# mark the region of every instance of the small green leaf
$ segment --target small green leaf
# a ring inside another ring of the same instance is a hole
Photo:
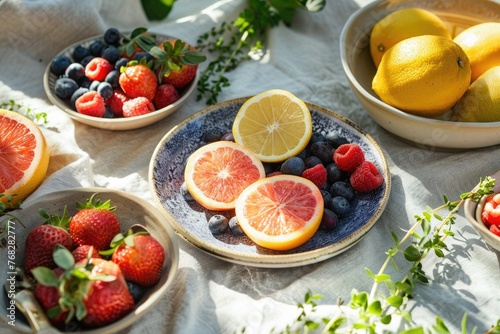
[[[421,258],[421,254],[420,252],[415,246],[411,245],[405,249],[403,253],[406,259],[407,260],[413,262],[418,260]]]
[[[387,274],[379,274],[375,276],[375,281],[378,283],[390,280],[391,278],[391,276]]]
[[[391,306],[395,308],[399,308],[403,303],[403,299],[401,296],[397,295],[391,295],[393,296],[389,296],[386,300]]]
[[[64,269],[64,270],[68,270],[72,268],[74,266],[75,262],[74,258],[71,252],[63,246],[58,244],[54,249],[53,254],[53,258],[56,265]]]
[[[378,317],[379,316],[382,314],[382,309],[381,302],[377,300],[373,302],[368,306],[368,312],[373,315]]]
[[[169,14],[174,4],[175,0],[141,0],[142,6],[147,18],[151,21],[159,21],[165,19]]]
[[[59,285],[59,280],[55,274],[52,270],[46,267],[37,267],[33,269],[32,268],[31,272],[38,283],[39,283],[46,286],[54,287],[58,287]]]

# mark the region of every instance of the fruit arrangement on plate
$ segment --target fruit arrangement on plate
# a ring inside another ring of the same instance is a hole
[[[432,12],[424,9],[411,7],[396,10],[381,19],[370,32],[370,54],[377,69],[372,82],[372,88],[382,101],[405,112],[424,117],[442,117],[447,120],[462,122],[500,122],[500,22],[486,22],[475,24],[459,32],[451,31],[445,22]]]
[[[137,28],[128,35],[121,32],[114,28],[109,28],[103,35],[91,38],[77,43],[64,50],[53,59],[47,68],[44,79],[45,89],[52,102],[78,120],[85,120],[92,125],[99,124],[95,121],[90,123],[89,118],[108,119],[114,120],[163,113],[164,117],[178,108],[193,91],[197,75],[198,64],[204,61],[206,57],[187,43],[173,37],[149,33],[145,28]]]
[[[273,89],[253,96],[223,103],[201,111],[168,133],[155,150],[150,167],[150,182],[154,199],[172,219],[175,230],[190,242],[213,255],[233,262],[261,266],[290,266],[319,261],[346,249],[359,240],[374,224],[386,203],[390,186],[390,176],[383,156],[371,139],[348,121],[316,106],[304,102],[288,91]],[[177,147],[181,141],[183,148]]]

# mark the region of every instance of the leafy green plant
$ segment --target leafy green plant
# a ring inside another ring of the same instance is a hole
[[[10,101],[0,103],[0,108],[3,109],[19,113],[25,116],[34,121],[38,124],[47,124],[47,114],[44,112],[37,112],[31,108],[18,103],[14,100],[8,100]]]
[[[361,330],[367,333],[377,333],[381,331],[380,326],[390,324],[394,316],[398,315],[410,325],[414,323],[411,313],[406,307],[413,294],[413,290],[418,286],[418,282],[427,284],[428,280],[423,268],[422,260],[432,253],[436,256],[442,258],[448,249],[445,240],[454,234],[451,228],[455,224],[456,214],[468,198],[476,202],[484,195],[492,193],[495,180],[489,177],[480,180],[479,188],[474,191],[463,193],[458,201],[451,201],[443,195],[444,204],[434,209],[427,207],[423,213],[415,216],[415,224],[407,232],[401,240],[392,232],[394,246],[387,251],[387,257],[379,271],[375,273],[366,267],[365,272],[373,279],[373,285],[370,292],[353,290],[348,306],[357,312],[357,318],[350,323],[348,319],[342,315],[329,319],[324,319],[320,322],[314,320],[313,315],[317,308],[317,303],[323,296],[307,292],[303,302],[296,305],[301,312],[293,324],[288,325],[282,333],[308,333],[318,329],[323,333],[350,333]],[[397,271],[395,256],[403,256],[411,265],[405,276],[400,280],[393,280],[390,274],[386,273],[387,266],[392,263]],[[400,333],[406,334],[435,333],[446,334],[450,332],[441,318],[437,317],[432,329],[427,330],[420,326],[414,326]],[[487,333],[500,333],[500,318]],[[462,332],[467,334],[467,314],[462,317]],[[380,291],[381,285],[385,286],[385,294]],[[443,211],[448,212],[444,217],[439,214]]]
[[[264,37],[267,31],[281,23],[290,26],[297,10],[303,10],[311,12],[316,12],[322,10],[327,0],[248,0],[248,4],[235,21],[229,23],[225,21],[218,26],[199,36],[197,43],[197,49],[202,52],[206,52],[212,55],[213,59],[201,73],[197,88],[197,101],[207,97],[206,103],[209,105],[217,103],[219,95],[223,88],[230,86],[230,81],[226,74],[235,69],[243,62],[254,57],[259,57],[264,51]]]

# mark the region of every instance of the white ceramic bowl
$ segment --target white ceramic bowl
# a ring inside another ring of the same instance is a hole
[[[342,65],[350,85],[359,101],[373,119],[381,126],[390,132],[419,146],[427,148],[462,149],[469,149],[490,146],[500,144],[500,122],[480,123],[452,122],[443,117],[434,119],[421,117],[404,112],[381,101],[371,88],[371,83],[376,71],[369,50],[369,36],[374,25],[389,13],[401,8],[416,7],[428,10],[439,16],[447,25],[453,36],[469,26],[487,21],[493,21],[500,22],[500,4],[492,1],[480,0],[438,0],[432,1],[410,0],[379,0],[357,10],[348,20],[342,30],[340,40],[340,49]]]
[[[91,330],[84,330],[80,332],[90,334],[115,333],[131,325],[147,312],[167,292],[175,277],[178,269],[179,255],[178,245],[175,233],[171,228],[164,215],[151,204],[135,196],[122,191],[112,190],[101,188],[76,188],[50,193],[32,201],[26,201],[20,209],[12,212],[23,223],[24,227],[18,222],[11,225],[15,228],[8,230],[15,233],[15,237],[9,239],[18,249],[14,258],[8,263],[9,248],[5,247],[0,248],[0,274],[2,284],[6,281],[8,272],[12,272],[10,264],[23,268],[24,264],[23,250],[25,241],[28,234],[32,229],[42,223],[43,219],[39,214],[38,210],[43,207],[49,215],[53,213],[62,214],[65,205],[67,205],[67,215],[76,213],[75,203],[87,200],[92,194],[97,193],[96,197],[103,201],[111,200],[111,205],[116,207],[116,214],[122,228],[122,232],[126,232],[133,224],[143,224],[149,231],[164,247],[166,256],[160,281],[149,289],[135,308],[123,318],[109,325]],[[0,294],[0,328],[12,319],[7,318],[7,310],[10,300],[5,292]],[[22,315],[18,313],[15,320],[15,330],[21,333],[32,333],[30,327]],[[8,216],[3,216],[0,220],[0,226],[4,229]]]
[[[482,221],[481,217],[481,213],[487,196],[483,196],[480,201],[476,203],[469,199],[465,200],[464,209],[465,215],[467,219],[475,230],[490,247],[500,252],[500,236],[498,236],[488,230]],[[500,170],[490,176],[497,181],[493,189],[494,193],[500,193]],[[474,189],[475,191],[478,187],[478,184]]]
[[[50,71],[50,62],[45,71],[43,81],[45,92],[50,101],[56,106],[68,114],[73,120],[98,128],[110,130],[129,130],[144,127],[155,123],[163,119],[178,110],[194,92],[198,80],[199,72],[196,73],[196,76],[192,82],[180,92],[180,99],[174,103],[164,108],[156,110],[148,114],[127,118],[123,117],[115,118],[102,118],[90,116],[79,113],[71,107],[70,102],[61,99],[55,95],[54,88],[55,83],[58,77]],[[81,45],[87,47],[94,41],[98,39],[102,39],[102,35],[92,37],[83,40],[69,46],[56,55],[54,58],[60,55],[65,55],[71,57],[72,52],[76,46]],[[174,37],[155,33],[157,40],[166,40]]]

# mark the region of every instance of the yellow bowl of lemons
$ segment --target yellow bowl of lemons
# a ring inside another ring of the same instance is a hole
[[[391,133],[418,146],[433,149],[464,150],[500,144],[500,3],[496,1],[478,0],[466,0],[422,2],[417,0],[394,1],[388,0],[378,0],[361,8],[351,15],[343,28],[340,39],[340,49],[342,65],[349,83],[359,101],[376,122]]]

